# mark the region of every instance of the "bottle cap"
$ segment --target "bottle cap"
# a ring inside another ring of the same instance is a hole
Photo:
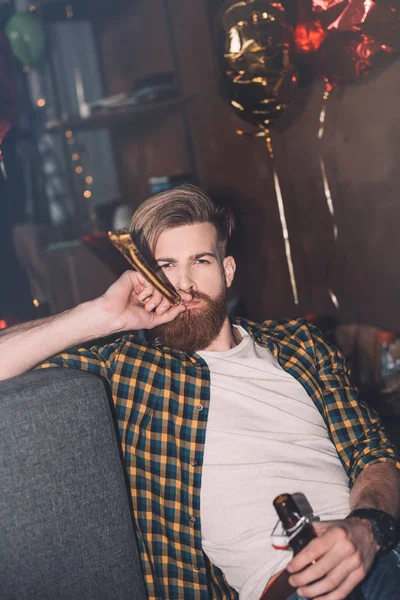
[[[390,331],[379,330],[376,334],[376,339],[379,344],[389,344],[393,343],[396,339],[396,337],[394,333]]]

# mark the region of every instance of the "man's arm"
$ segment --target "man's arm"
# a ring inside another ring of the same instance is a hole
[[[32,368],[49,357],[71,346],[119,332],[131,330],[150,329],[158,325],[171,321],[187,308],[184,303],[174,307],[138,273],[128,270],[110,287],[104,295],[92,301],[80,305],[59,315],[9,328],[0,334],[0,381],[20,374]],[[191,295],[181,292],[183,301],[190,301]]]
[[[375,463],[362,471],[356,480],[351,492],[350,499],[351,510],[363,508],[370,508],[383,511],[397,518],[400,518],[400,471],[395,465],[388,463]]]
[[[337,600],[343,600],[365,578],[373,563],[379,548],[373,535],[370,521],[355,517],[340,521],[313,523],[318,536],[288,564],[288,571],[293,574],[289,581],[296,588],[299,595],[309,598],[316,598],[329,593],[335,594],[328,597]],[[370,508],[384,511],[395,517],[399,517],[400,501],[400,471],[393,465],[386,463],[375,463],[362,471],[351,490],[350,501],[351,509]]]
[[[316,329],[310,326],[315,347],[316,364],[324,396],[324,404],[327,426],[352,486],[350,494],[350,509],[374,509],[383,511],[397,518],[400,511],[400,471],[397,451],[391,443],[381,424],[379,417],[366,406],[359,403],[356,392],[352,387],[344,359],[340,352],[327,344]],[[372,565],[379,548],[373,535],[370,522],[366,519],[351,518],[339,521],[312,523],[318,536],[289,563],[288,570],[292,574],[290,581],[300,595],[309,598],[325,597],[331,600],[343,600],[364,579]]]

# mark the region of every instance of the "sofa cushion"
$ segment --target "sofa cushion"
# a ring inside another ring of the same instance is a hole
[[[133,526],[131,509],[112,410],[104,382],[99,377],[71,370],[52,368],[33,372],[0,383],[0,479],[1,483],[0,506],[0,597],[4,599],[36,598],[45,599],[141,599],[146,597]]]

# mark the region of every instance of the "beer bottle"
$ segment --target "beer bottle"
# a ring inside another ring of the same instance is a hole
[[[306,517],[302,515],[300,510],[294,498],[289,494],[282,494],[274,500],[273,504],[288,538],[288,542],[295,555],[301,551],[311,540],[317,537],[314,529],[311,523]],[[346,600],[364,600],[361,590],[358,587],[347,596]]]
[[[289,539],[289,544],[295,555],[311,541],[316,535],[311,523],[301,515],[301,512],[294,498],[289,494],[282,494],[275,499],[273,503],[283,527]]]

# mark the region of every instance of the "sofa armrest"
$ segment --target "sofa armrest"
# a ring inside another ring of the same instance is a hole
[[[146,598],[126,482],[112,411],[105,384],[100,378],[81,372],[54,368],[32,372],[0,383],[0,479],[2,483],[0,498],[0,518],[2,533],[0,537],[0,598],[94,599],[109,598],[137,600]]]

